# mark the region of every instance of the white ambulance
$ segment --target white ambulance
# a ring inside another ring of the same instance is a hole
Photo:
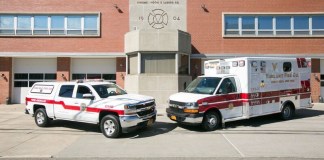
[[[291,119],[296,109],[307,108],[312,107],[311,101],[310,82],[310,60],[303,58],[257,58],[247,57],[245,58],[235,58],[206,61],[204,65],[205,75],[197,78],[189,84],[185,91],[170,96],[169,101],[169,107],[166,109],[167,115],[170,119],[180,123],[195,124],[201,124],[204,129],[209,130],[214,130],[226,122],[234,121],[259,116],[277,113],[281,113],[282,119]]]

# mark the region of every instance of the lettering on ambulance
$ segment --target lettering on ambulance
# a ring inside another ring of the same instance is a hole
[[[58,101],[43,99],[30,98],[26,98],[26,101],[29,102],[33,102],[49,104],[57,104],[62,105],[64,109],[71,110],[80,110],[80,106],[64,105],[66,104],[62,101]],[[89,112],[93,112],[98,113],[101,111],[109,111],[117,113],[119,115],[124,115],[124,111],[122,110],[115,110],[109,109],[95,108],[87,106],[85,111]]]

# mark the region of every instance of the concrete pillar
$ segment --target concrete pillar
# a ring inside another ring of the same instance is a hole
[[[1,90],[0,95],[0,104],[5,104],[7,100],[8,98],[9,100],[9,104],[10,102],[12,91],[12,57],[0,57],[0,86]]]
[[[125,58],[120,57],[116,58],[116,84],[123,88],[124,88],[124,84],[126,73],[126,58]]]
[[[311,62],[311,81],[310,79],[311,87],[311,98],[315,104],[316,103],[319,102],[319,97],[321,93],[321,86],[320,82],[321,78],[320,65],[320,59],[312,59]]]
[[[71,58],[69,57],[58,57],[57,60],[57,81],[69,81],[71,80],[70,76],[71,68]]]

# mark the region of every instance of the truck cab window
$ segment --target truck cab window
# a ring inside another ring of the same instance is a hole
[[[60,89],[59,96],[61,97],[72,98],[73,91],[74,87],[74,85],[62,85]]]
[[[77,91],[76,98],[83,98],[83,95],[86,94],[92,94],[91,90],[87,87],[85,86],[79,85]]]
[[[233,78],[225,78],[221,84],[217,92],[217,94],[224,94],[233,93],[237,92],[237,88],[236,86],[235,79]]]

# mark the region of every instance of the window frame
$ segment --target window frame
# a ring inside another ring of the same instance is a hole
[[[322,29],[313,29],[312,26],[312,18],[318,16],[324,16],[324,12],[280,12],[282,13],[274,12],[223,12],[222,15],[222,37],[225,38],[279,38],[283,37],[283,38],[287,37],[292,38],[301,38],[324,37],[324,28]],[[254,16],[255,18],[255,34],[242,34],[243,29],[242,28],[242,17],[246,17],[247,16]],[[259,25],[259,17],[263,17],[261,16],[271,16],[273,17],[272,24],[272,29],[270,30],[258,29]],[[308,29],[302,30],[298,29],[294,29],[294,21],[295,17],[299,17],[300,16],[304,16],[308,17]],[[238,32],[236,33],[227,34],[227,32],[230,32],[234,29],[226,29],[226,17],[238,17]],[[278,17],[290,17],[290,28],[288,29],[276,29],[277,25],[276,22]],[[268,31],[273,33],[271,34],[259,34],[260,31]],[[309,32],[306,34],[293,34],[296,32],[300,32],[302,31]]]
[[[13,16],[14,20],[14,27],[9,29],[5,28],[0,28],[0,32],[4,32],[0,35],[0,37],[67,37],[65,38],[73,37],[71,38],[78,37],[101,37],[101,13],[99,12],[69,13],[59,12],[61,13],[0,13],[0,16]],[[80,28],[81,32],[80,34],[68,34],[68,31],[73,31],[75,30],[68,29],[67,26],[67,18],[70,16],[80,16],[81,18]],[[22,30],[18,28],[18,16],[30,16],[30,27],[31,33],[29,34],[17,34],[17,31],[21,31]],[[37,16],[47,16],[47,29],[39,29],[35,28],[35,22],[34,17]],[[88,16],[92,16],[97,18],[96,21],[97,19],[96,29],[86,30],[84,25],[84,19]],[[52,28],[52,24],[51,19],[52,16],[63,16],[64,18],[64,28],[63,28],[55,29],[57,28]],[[53,31],[57,31],[55,30],[64,31],[61,33],[53,33]],[[9,31],[13,30],[13,33],[9,32]],[[44,33],[39,32],[44,30]],[[33,32],[36,31],[35,33]]]

